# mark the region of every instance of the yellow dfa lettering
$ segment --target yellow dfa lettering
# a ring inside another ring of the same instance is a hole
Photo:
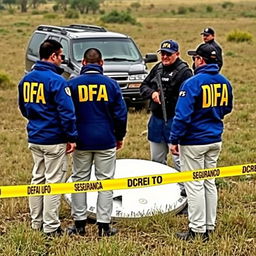
[[[211,89],[209,85],[204,85],[202,86],[203,94],[202,108],[207,108],[211,106]]]
[[[28,82],[24,82],[23,85],[23,94],[24,102],[29,102],[29,93],[30,89],[29,91],[30,85],[30,83]]]
[[[44,93],[44,87],[43,83],[39,83],[38,88],[38,95],[37,93],[36,103],[40,103],[41,100],[42,104],[46,104]]]
[[[93,85],[89,85],[89,101],[93,101],[93,95],[97,95],[97,84],[91,84]]]
[[[221,93],[217,90],[219,90],[220,87],[221,89],[221,84],[216,84],[213,86],[212,84],[214,92],[213,95],[214,95],[213,100],[213,106],[217,106],[217,99],[220,98],[221,98]]]
[[[227,84],[212,84],[208,85],[203,85],[202,88],[202,108],[206,108],[220,106],[227,106],[228,104],[228,91]]]
[[[106,85],[102,84],[98,85],[96,84],[92,84],[88,85],[78,85],[78,94],[79,102],[94,101],[108,101],[108,96],[106,88]]]
[[[162,47],[163,48],[171,48],[171,47],[170,43],[167,42],[163,44]]]
[[[46,102],[44,92],[44,85],[43,83],[31,82],[24,82],[23,85],[23,94],[24,102],[27,103],[39,103],[46,104]]]
[[[108,101],[108,96],[106,88],[107,87],[103,84],[102,83],[99,87],[98,95],[97,97],[97,101],[102,101],[100,100],[107,101]]]
[[[222,97],[220,102],[220,106],[225,106],[223,105],[227,106],[228,104],[228,91],[227,84],[223,84],[222,91]]]
[[[79,85],[78,88],[78,92],[79,102],[83,102],[88,101],[88,89],[86,85]]]

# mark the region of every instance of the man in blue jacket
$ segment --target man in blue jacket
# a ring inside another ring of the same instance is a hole
[[[232,89],[230,82],[224,76],[219,73],[219,69],[217,64],[216,49],[208,44],[202,44],[194,51],[189,51],[188,54],[192,56],[195,66],[195,75],[186,81],[181,87],[179,94],[179,98],[176,106],[175,115],[172,126],[170,140],[171,138],[172,145],[170,149],[172,154],[176,155],[180,155],[181,171],[215,168],[217,164],[217,160],[220,153],[223,128],[223,121],[224,116],[232,111],[233,102]],[[188,199],[188,207],[189,231],[184,233],[176,233],[180,239],[187,240],[194,239],[197,235],[201,236],[204,240],[208,240],[208,234],[213,231],[215,227],[217,204],[217,192],[214,178],[208,177],[211,179],[196,181],[186,182],[185,187]]]
[[[85,51],[82,63],[83,65],[80,76],[69,81],[71,91],[77,118],[77,125],[79,138],[77,142],[77,148],[73,155],[73,170],[72,179],[74,182],[87,181],[90,179],[91,169],[93,162],[95,166],[95,175],[98,180],[112,179],[114,177],[116,157],[116,150],[121,148],[123,143],[123,139],[126,133],[127,115],[127,109],[118,83],[108,77],[103,75],[103,62],[101,52],[95,48],[90,48]],[[99,231],[99,236],[110,236],[115,234],[117,230],[110,227],[112,209],[113,207],[112,191],[103,191],[98,192],[97,207],[97,219]],[[87,208],[86,193],[81,193],[77,194],[72,194],[72,215],[74,219],[75,225],[69,229],[69,234],[74,234],[85,235],[85,228],[87,216],[86,213]]]
[[[75,122],[75,113],[70,91],[64,78],[60,74],[64,71],[59,67],[63,58],[62,45],[58,42],[54,40],[46,40],[41,45],[39,51],[40,61],[37,61],[32,71],[29,73],[20,81],[18,90],[19,94],[19,107],[23,116],[28,120],[27,128],[29,147],[32,153],[34,164],[31,184],[58,183],[65,182],[67,162],[67,154],[74,151],[76,144],[77,132]],[[59,215],[60,195],[34,196],[29,198],[29,203],[32,222],[32,228],[36,230],[42,230],[48,235],[57,235],[61,234]]]

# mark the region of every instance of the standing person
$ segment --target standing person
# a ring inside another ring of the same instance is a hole
[[[177,155],[180,153],[181,171],[215,168],[221,149],[221,144],[223,129],[223,121],[224,116],[232,111],[233,98],[231,84],[223,75],[219,74],[218,66],[216,63],[216,52],[215,48],[208,44],[202,44],[194,51],[188,51],[188,54],[192,56],[196,68],[195,75],[184,83],[180,91],[170,136],[172,144],[170,149],[172,154]],[[194,181],[184,183],[188,199],[188,207],[189,231],[184,233],[176,233],[180,239],[187,240],[194,239],[197,235],[201,235],[204,240],[208,240],[208,235],[215,227],[217,204],[217,192],[215,184],[215,179],[210,179],[206,180]]]
[[[39,49],[40,61],[37,61],[33,70],[29,73],[20,81],[18,90],[19,94],[19,107],[23,116],[28,119],[27,127],[29,147],[32,153],[34,164],[31,184],[58,183],[65,182],[67,163],[67,154],[73,152],[76,145],[75,143],[77,136],[74,107],[70,94],[70,91],[64,78],[60,74],[64,71],[59,67],[62,62],[63,56],[62,45],[58,42],[54,40],[46,40],[41,44]],[[61,195],[50,195],[46,196],[34,196],[29,198],[29,203],[32,222],[32,229],[38,230],[42,229],[48,235],[57,235],[61,234],[59,215],[60,199]]]
[[[148,123],[148,139],[150,144],[151,160],[157,162],[164,164],[167,164],[167,158],[169,151],[169,146],[170,142],[169,135],[175,111],[175,108],[178,97],[180,86],[184,81],[192,76],[192,71],[184,61],[180,59],[179,44],[172,40],[165,40],[160,44],[160,48],[158,51],[161,56],[161,62],[155,65],[143,82],[140,88],[141,95],[145,98],[150,99],[150,104],[151,116]],[[176,169],[179,170],[179,159],[177,156],[173,156],[173,161]],[[184,189],[181,195],[185,195]]]
[[[222,49],[220,45],[215,41],[215,31],[213,29],[209,27],[210,28],[205,28],[201,33],[203,41],[207,44],[209,44],[215,48],[216,50],[217,63],[219,67],[219,71],[220,71],[223,65]]]
[[[79,138],[77,142],[77,148],[73,155],[73,171],[72,178],[73,182],[88,181],[90,178],[93,161],[95,166],[95,177],[99,180],[113,179],[115,171],[116,155],[116,151],[122,147],[123,143],[123,139],[126,133],[127,115],[127,109],[118,83],[108,77],[103,75],[103,62],[101,52],[95,48],[90,48],[84,52],[83,66],[79,76],[69,81],[76,112],[77,120],[77,125]],[[97,212],[96,216],[99,230],[99,236],[112,236],[118,231],[110,226],[113,204],[112,191],[102,191],[98,192],[97,207]],[[78,194],[72,194],[72,214],[75,224],[72,228],[69,229],[69,234],[74,234],[85,235],[87,201],[86,193],[80,193]]]

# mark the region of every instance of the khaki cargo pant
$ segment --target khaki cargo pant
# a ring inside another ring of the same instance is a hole
[[[29,143],[28,147],[31,151],[34,162],[31,184],[59,183],[65,182],[66,176],[67,165],[66,144],[46,145],[41,145],[37,144]],[[60,201],[61,195],[50,195],[46,196],[35,196],[29,197],[29,202],[30,212],[32,220],[32,228],[39,230],[43,228],[43,232],[47,233],[55,231],[60,225],[59,214]]]
[[[189,227],[195,232],[203,233],[207,230],[214,230],[215,226],[216,219],[217,205],[217,191],[215,183],[215,179],[209,179],[207,180],[193,181],[184,183],[187,195],[188,201],[188,211]],[[217,164],[217,160],[219,156],[221,149],[221,142],[216,143],[203,145],[194,145],[180,146],[180,155],[181,171],[195,170],[211,168],[215,168]]]
[[[116,161],[116,148],[111,148],[113,149],[88,151],[84,150],[76,150],[73,154],[73,167],[72,180],[73,182],[88,181],[90,180],[92,163],[94,163],[95,167],[95,177],[99,180],[113,179],[115,171]],[[97,204],[96,209],[96,216],[97,222],[110,223],[111,219],[111,215],[113,207],[113,190],[109,191],[104,191],[98,192]],[[72,216],[75,221],[87,219],[86,210],[87,212],[87,193],[71,194],[72,198]]]

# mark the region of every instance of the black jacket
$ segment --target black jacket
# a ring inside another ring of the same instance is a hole
[[[158,86],[155,80],[154,80],[157,73],[160,72],[161,76],[162,85],[164,93],[167,116],[168,119],[174,116],[175,108],[177,101],[181,84],[187,79],[192,76],[192,71],[185,62],[178,58],[172,65],[168,66],[163,66],[161,62],[155,65],[152,69],[149,74],[142,83],[140,89],[140,93],[142,97],[146,99],[150,99],[150,109],[155,116],[159,118],[163,119],[162,108],[160,104],[153,102],[151,96],[154,91],[159,91]]]
[[[207,42],[207,43],[214,47],[216,49],[217,63],[219,67],[219,71],[220,71],[223,65],[222,50],[221,48],[214,39]]]

